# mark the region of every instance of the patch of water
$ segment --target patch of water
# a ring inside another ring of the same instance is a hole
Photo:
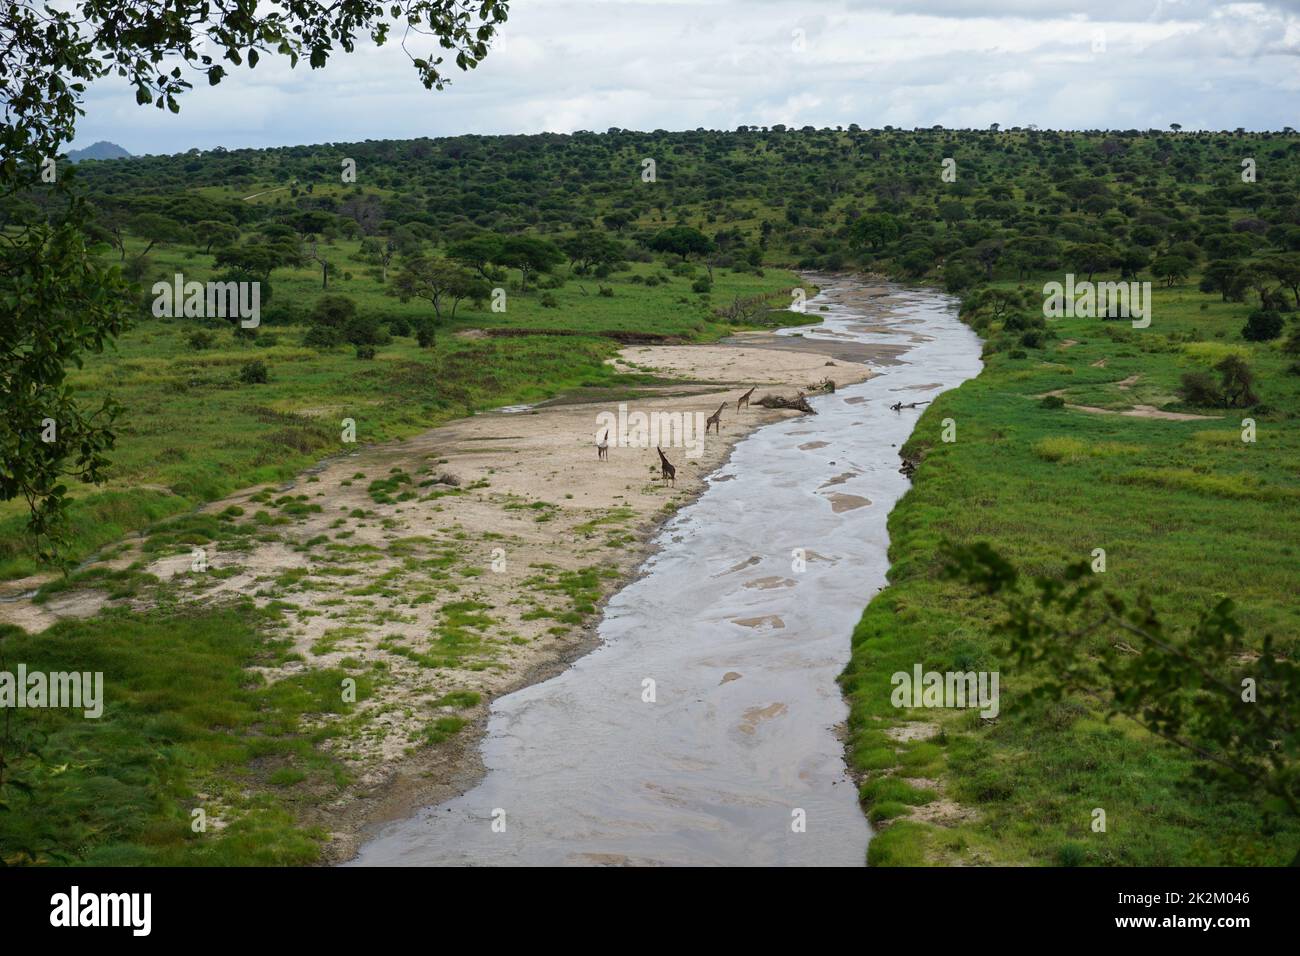
[[[890,411],[899,388],[927,400],[979,373],[979,339],[956,318],[954,301],[938,293],[872,286],[870,295],[858,279],[821,277],[824,326],[789,330],[792,334],[897,344],[907,351],[881,364],[877,378],[810,399],[819,414],[762,427],[738,445],[719,479],[663,527],[643,575],[610,599],[598,631],[603,643],[561,675],[496,700],[482,748],[487,775],[465,795],[387,826],[363,847],[354,865],[666,864],[673,865],[863,865],[869,835],[836,731],[848,712],[835,680],[850,657],[850,635],[867,601],[887,583],[887,513],[907,488],[897,453],[923,410]]]

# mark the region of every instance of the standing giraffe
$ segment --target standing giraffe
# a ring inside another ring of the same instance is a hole
[[[748,407],[750,399],[756,388],[755,386],[741,396],[737,402],[737,415],[742,407]]]
[[[717,432],[720,436],[720,421],[721,413],[728,403],[724,401],[720,405],[717,411],[706,420],[706,436],[710,426],[716,427]]]
[[[668,460],[662,451],[657,445],[657,449],[661,462],[661,479],[670,480],[675,488],[675,467]]]

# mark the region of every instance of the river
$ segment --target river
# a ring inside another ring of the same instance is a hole
[[[559,676],[495,700],[481,749],[487,773],[478,785],[460,797],[383,827],[350,865],[863,865],[870,832],[844,763],[841,729],[848,711],[835,680],[850,657],[850,635],[867,601],[887,583],[887,514],[908,486],[897,452],[925,408],[889,410],[893,403],[923,402],[979,373],[980,341],[956,316],[956,301],[947,296],[841,276],[818,276],[822,291],[805,305],[825,322],[777,333],[791,347],[827,349],[833,361],[866,360],[878,374],[866,382],[810,399],[819,414],[767,425],[740,442],[703,495],[664,524],[640,576],[610,599],[599,627],[600,646]]]

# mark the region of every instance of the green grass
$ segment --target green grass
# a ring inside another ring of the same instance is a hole
[[[983,862],[1104,865],[1286,864],[1300,845],[1300,822],[1266,818],[1256,804],[1195,779],[1193,760],[1123,718],[1107,722],[1093,699],[1072,699],[1043,714],[1018,705],[1040,675],[1018,666],[989,635],[994,607],[939,576],[938,544],[988,541],[1028,574],[1052,574],[1102,548],[1106,553],[1105,586],[1127,596],[1147,592],[1164,621],[1186,625],[1223,595],[1232,596],[1251,641],[1271,632],[1291,657],[1300,652],[1300,509],[1293,505],[1300,490],[1300,435],[1292,425],[1300,413],[1300,377],[1286,373],[1284,356],[1268,345],[1243,344],[1237,335],[1247,306],[1219,303],[1184,286],[1157,293],[1153,326],[1143,331],[1094,320],[1061,320],[1048,326],[1059,338],[1021,360],[994,351],[983,373],[930,405],[903,451],[924,456],[911,489],[889,516],[891,585],[870,603],[853,635],[853,656],[841,680],[851,703],[850,763],[865,777],[864,800],[890,818],[901,809],[884,773],[939,779],[947,797],[978,812],[975,820],[944,828],[909,821],[890,824],[871,844],[872,863]],[[1221,334],[1248,356],[1258,376],[1256,390],[1273,412],[1188,408],[1175,397],[1179,377],[1188,367],[1187,336],[1212,339]],[[998,670],[1001,674],[1001,717],[985,724],[966,712],[926,710],[899,713],[891,706],[889,676],[920,661],[927,670]],[[1070,403],[1127,405],[1147,401],[1135,385],[1127,396],[1110,384],[1135,374],[1173,409],[1223,416],[1223,422],[1149,420],[1044,407],[1032,397],[1059,388]],[[939,740],[896,743],[883,730],[907,716],[941,722]],[[1258,442],[1240,441],[1240,420],[1258,418]],[[958,442],[940,442],[941,421],[951,416],[958,424]],[[1095,834],[1090,825],[1094,808],[1107,811],[1108,832]],[[1080,344],[1057,350],[1065,337]]]
[[[285,659],[286,646],[267,636],[278,615],[243,604],[218,610],[141,614],[110,612],[83,622],[63,621],[36,637],[6,626],[0,633],[4,659],[11,669],[20,660],[31,670],[103,672],[105,706],[101,719],[85,719],[80,712],[57,709],[11,711],[10,763],[0,811],[0,852],[5,863],[69,863],[95,865],[285,865],[317,862],[326,833],[301,827],[301,810],[335,796],[347,779],[346,770],[317,746],[329,730],[307,730],[303,718],[350,712],[340,693],[344,678],[356,679],[358,701],[373,693],[369,676],[336,668],[309,672],[268,686],[250,675],[249,665],[273,665]],[[206,832],[193,831],[194,809],[206,811]]]

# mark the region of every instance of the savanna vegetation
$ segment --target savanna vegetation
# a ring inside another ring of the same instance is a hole
[[[774,128],[451,138],[185,153],[60,167],[87,205],[85,272],[126,284],[126,315],[71,351],[85,362],[68,373],[68,401],[114,410],[109,439],[91,443],[82,473],[99,482],[65,494],[68,507],[40,512],[41,497],[14,493],[0,514],[0,573],[11,579],[47,568],[52,546],[68,562],[234,489],[284,478],[341,448],[340,420],[354,419],[360,442],[397,438],[476,409],[581,390],[609,395],[638,381],[603,364],[623,341],[707,341],[734,329],[782,323],[797,269],[866,269],[961,295],[963,316],[985,337],[985,373],[930,406],[903,454],[916,463],[915,486],[891,516],[892,585],[866,608],[843,685],[852,705],[850,752],[877,834],[873,862],[1285,863],[1300,845],[1300,822],[1238,773],[1205,777],[1206,759],[1158,738],[1100,691],[1072,689],[1038,708],[1019,703],[1054,677],[1045,663],[1018,659],[996,628],[1001,606],[945,574],[944,542],[987,542],[1026,572],[1051,577],[1104,548],[1106,585],[1132,602],[1144,595],[1173,630],[1231,596],[1242,631],[1238,663],[1256,660],[1269,633],[1282,657],[1296,657],[1300,478],[1293,424],[1300,409],[1300,139],[1294,133]],[[5,658],[56,664],[80,648],[133,692],[108,715],[113,740],[71,722],[29,727],[36,759],[22,766],[12,746],[1,843],[15,861],[311,861],[313,841],[294,829],[294,797],[273,794],[248,826],[275,824],[274,839],[238,832],[197,840],[184,813],[194,789],[253,765],[269,778],[300,747],[296,768],[322,793],[335,772],[299,722],[333,705],[310,687],[244,686],[240,669],[276,654],[274,612],[237,607],[60,624],[41,636],[5,635]],[[904,718],[890,703],[889,675],[919,662],[935,670],[1000,670],[1002,715],[940,714],[935,735],[901,741],[887,732]],[[1042,286],[1068,273],[1080,280],[1149,281],[1156,286],[1149,329],[1106,318],[1044,319]],[[259,282],[261,321],[155,314],[155,282]],[[38,183],[3,197],[0,225],[10,237],[61,216],[67,198]],[[188,687],[165,657],[176,614],[182,615],[210,687]],[[1100,631],[1085,638],[1089,660],[1133,652]],[[955,809],[941,821],[911,818],[941,790]],[[1120,414],[1137,406],[1206,418],[1173,419]],[[51,812],[49,828],[28,825],[37,805]],[[956,442],[938,439],[944,418],[956,422]],[[1093,809],[1106,810],[1108,830],[1092,830]],[[79,455],[76,441],[43,453]],[[1278,743],[1293,762],[1295,735]],[[15,454],[39,448],[27,434]]]

